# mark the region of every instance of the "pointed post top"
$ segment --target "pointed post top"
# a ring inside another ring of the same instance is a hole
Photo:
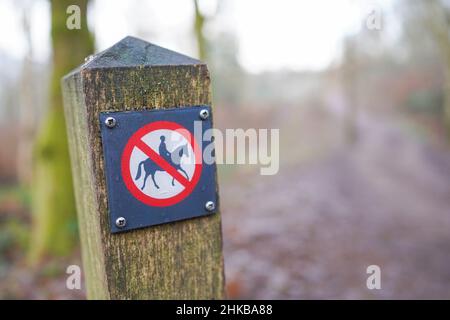
[[[170,50],[131,36],[127,36],[109,48],[99,53],[94,55],[79,68],[84,69],[111,68],[120,68],[158,66],[192,65],[205,64],[198,60]]]

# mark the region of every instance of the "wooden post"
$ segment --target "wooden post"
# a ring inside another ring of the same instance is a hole
[[[110,233],[107,205],[107,194],[103,153],[100,134],[99,112],[110,111],[141,110],[211,104],[210,79],[206,64],[199,61],[132,37],[127,37],[105,51],[91,57],[82,65],[63,78],[62,83],[76,198],[85,278],[88,298],[101,299],[220,299],[224,297],[224,283],[221,230],[221,221],[219,213],[203,217],[116,234]]]

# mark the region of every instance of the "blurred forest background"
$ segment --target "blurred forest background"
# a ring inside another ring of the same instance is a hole
[[[297,299],[320,298],[450,298],[450,88],[450,2],[442,0],[396,0],[373,2],[345,0],[335,1],[239,1],[235,0],[193,1],[20,0],[0,0],[0,238],[0,298],[59,299],[84,299],[84,290],[67,290],[65,283],[67,265],[81,264],[59,85],[60,77],[83,62],[89,54],[102,50],[129,35],[205,60],[211,70],[216,127],[222,128],[280,128],[280,172],[273,176],[260,176],[258,166],[219,165],[227,290],[229,298]],[[373,264],[380,265],[382,272],[382,290],[368,290],[366,286],[366,267]],[[66,8],[72,4],[81,6],[82,30],[66,29]]]

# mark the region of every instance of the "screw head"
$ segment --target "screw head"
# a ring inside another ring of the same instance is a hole
[[[113,128],[115,127],[117,122],[115,118],[111,117],[107,117],[105,120],[105,125],[109,128]]]
[[[212,201],[208,201],[207,203],[206,201],[205,208],[206,210],[211,212],[212,211],[216,208],[214,207],[216,207],[214,202]]]
[[[118,228],[122,228],[126,226],[126,219],[124,217],[120,217],[116,219],[116,225]]]
[[[199,113],[199,115],[202,120],[206,120],[209,116],[209,111],[206,109],[202,109]]]

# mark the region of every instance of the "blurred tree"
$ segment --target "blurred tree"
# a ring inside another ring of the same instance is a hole
[[[36,99],[33,85],[34,79],[33,54],[31,31],[31,25],[29,8],[31,4],[30,1],[24,1],[21,10],[23,15],[22,20],[23,28],[27,45],[27,52],[23,62],[21,78],[19,120],[19,131],[17,155],[17,175],[20,183],[28,187],[31,181],[32,169],[32,151],[34,140],[36,121],[36,114],[37,109],[32,105],[37,102],[32,100]]]
[[[82,62],[94,50],[93,39],[87,27],[86,15],[88,0],[51,0],[51,31],[53,51],[53,67],[50,90],[50,103],[48,112],[39,131],[34,152],[33,189],[33,220],[32,241],[30,251],[31,262],[37,262],[44,254],[59,255],[69,254],[77,239],[77,231],[76,214],[66,131],[60,86],[60,78]],[[66,25],[67,15],[66,11],[69,5],[78,5],[81,10],[82,17],[81,29],[69,30]]]
[[[450,8],[446,2],[441,0],[416,0],[414,3],[415,14],[421,17],[424,24],[431,34],[436,44],[439,53],[441,57],[441,61],[443,65],[445,81],[444,88],[443,120],[446,130],[447,139],[450,140],[450,32]]]
[[[217,1],[214,8],[209,10],[202,10],[202,0],[193,0],[195,9],[194,32],[196,39],[198,51],[198,56],[200,60],[207,61],[210,72],[214,73],[214,79],[212,86],[214,101],[226,102],[231,107],[235,106],[242,101],[246,92],[245,80],[246,74],[237,60],[238,42],[234,33],[229,30],[221,32],[218,36],[210,39],[206,38],[204,29],[205,23],[220,15],[226,5],[225,1]],[[260,97],[259,91],[257,96]]]
[[[221,103],[227,103],[231,107],[236,105],[242,101],[245,93],[251,95],[245,83],[245,73],[239,63],[237,58],[238,44],[235,34],[228,32],[224,32],[215,37],[211,40],[208,52],[208,65],[210,69],[214,74],[214,80],[212,84],[214,100]],[[261,97],[260,92],[258,92],[256,97],[251,96],[250,99],[253,99]],[[251,83],[255,85],[255,81]]]
[[[204,60],[206,57],[206,40],[204,36],[204,29],[203,31],[205,21],[205,17],[202,13],[199,6],[199,0],[194,0],[195,12],[194,28],[195,34],[197,41],[198,50],[199,58],[200,60]]]
[[[442,58],[442,61],[445,66],[444,74],[445,74],[444,103],[444,122],[446,129],[447,139],[450,140],[450,39],[449,35],[450,25],[450,9],[444,5],[440,0],[431,0],[428,4],[430,8],[430,12],[428,20]]]
[[[346,100],[346,106],[347,108],[344,120],[345,139],[350,144],[354,144],[357,140],[357,126],[358,104],[358,62],[357,39],[355,36],[349,36],[344,41],[344,48],[342,72],[343,82],[343,89]]]

